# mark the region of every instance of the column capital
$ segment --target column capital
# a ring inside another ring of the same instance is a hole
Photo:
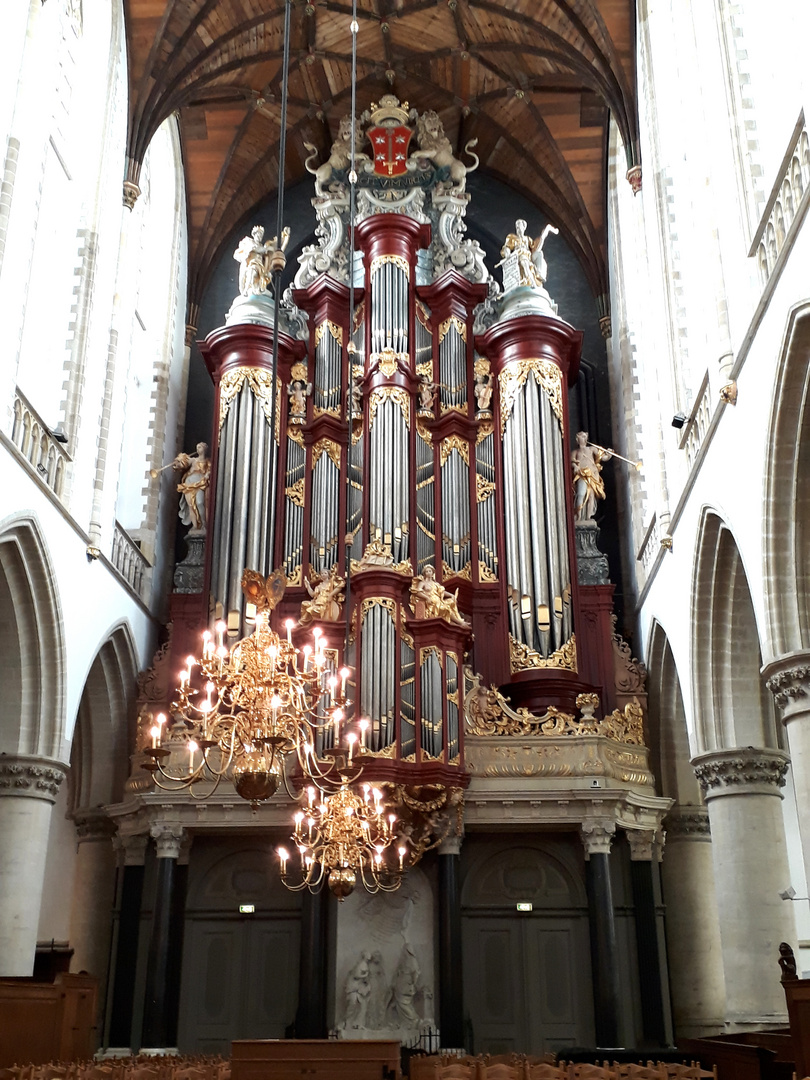
[[[61,784],[67,774],[68,766],[58,760],[24,755],[15,755],[1,754],[0,759],[0,796],[19,796],[42,799],[54,803]]]
[[[87,841],[110,841],[116,833],[116,825],[102,810],[85,808],[75,812],[73,816],[79,843]]]
[[[757,794],[778,795],[780,798],[790,760],[787,754],[777,749],[746,747],[738,747],[700,754],[692,759],[692,764],[706,800],[725,795],[750,795]]]
[[[810,714],[810,653],[806,651],[789,653],[762,668],[762,674],[778,708],[782,711],[784,722],[788,721],[799,714]]]
[[[150,828],[150,834],[155,842],[157,858],[167,858],[178,859],[184,846],[185,832],[181,825],[175,823],[161,822],[154,822]]]
[[[629,829],[625,831],[630,850],[631,861],[661,861],[663,855],[664,841],[664,831],[660,828],[654,830],[647,830]]]
[[[616,829],[616,822],[611,819],[587,819],[580,822],[580,834],[585,851],[585,858],[589,861],[591,854],[609,854]]]
[[[149,837],[145,833],[137,834],[122,833],[119,831],[113,840],[114,847],[119,853],[123,853],[123,864],[126,867],[145,865],[146,851]]]
[[[463,834],[454,834],[444,838],[437,847],[437,851],[439,855],[459,855],[463,839]]]
[[[670,811],[665,820],[666,835],[670,840],[683,839],[702,841],[711,841],[710,822],[708,812],[703,806],[676,806]]]

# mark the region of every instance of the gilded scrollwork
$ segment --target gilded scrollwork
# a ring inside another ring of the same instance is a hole
[[[441,343],[451,327],[455,328],[458,334],[466,344],[467,338],[467,328],[464,322],[458,316],[451,315],[440,323],[438,331],[439,342]]]
[[[315,329],[315,344],[316,348],[320,343],[324,334],[327,330],[342,348],[343,342],[343,328],[330,320],[326,320]]]
[[[373,278],[380,268],[386,264],[392,264],[396,266],[405,274],[406,278],[410,279],[410,267],[408,261],[405,257],[394,254],[384,254],[373,258],[371,262],[370,271],[370,277]]]
[[[476,474],[476,500],[479,504],[485,501],[494,493],[496,487],[495,483],[487,479],[480,474]]]
[[[411,422],[410,415],[410,398],[407,392],[403,388],[394,386],[382,386],[372,390],[369,401],[369,431],[372,429],[379,405],[382,401],[390,399],[398,405],[402,413],[406,426],[410,429]]]
[[[457,435],[452,435],[442,440],[440,447],[440,463],[443,467],[452,451],[456,450],[467,465],[469,466],[469,461],[470,455],[468,442],[464,439]]]
[[[341,461],[341,449],[339,445],[331,440],[323,438],[314,444],[312,452],[312,467],[314,468],[325,452],[337,469],[340,469]]]
[[[523,670],[537,668],[558,668],[566,670],[577,671],[576,637],[573,633],[568,641],[548,657],[544,657],[524,644],[518,641],[510,634],[509,638],[511,673]]]
[[[295,506],[304,507],[304,502],[305,480],[301,478],[291,485],[285,488],[285,495]]]
[[[238,367],[227,372],[223,375],[220,385],[220,403],[219,430],[223,426],[234,400],[238,396],[246,381],[253,395],[260,401],[267,422],[271,423],[272,413],[272,378],[271,373],[262,368],[246,367]]]
[[[501,406],[501,436],[512,410],[518,393],[525,383],[530,373],[534,376],[535,382],[542,388],[548,399],[552,409],[561,425],[563,421],[563,402],[562,371],[556,363],[540,358],[527,358],[508,363],[499,375]]]
[[[483,560],[479,560],[478,567],[479,565],[479,580],[482,582],[497,582],[498,578],[494,572]]]

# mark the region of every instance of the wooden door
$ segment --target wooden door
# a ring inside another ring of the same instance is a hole
[[[248,1038],[282,1038],[294,1019],[297,1002],[300,924],[298,918],[258,916],[241,919],[225,918],[197,918],[186,920],[180,1024],[178,1042],[182,1052],[230,1053],[230,1040]]]
[[[538,1054],[593,1042],[593,1017],[586,919],[575,916],[471,915],[464,919],[464,976],[467,1011],[472,1024],[475,1051],[494,1053],[514,1052]]]

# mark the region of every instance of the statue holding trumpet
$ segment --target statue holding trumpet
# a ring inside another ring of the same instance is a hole
[[[182,498],[180,503],[179,516],[183,524],[191,526],[189,535],[200,535],[205,533],[207,521],[206,512],[206,502],[207,490],[210,482],[211,462],[207,455],[208,444],[200,441],[196,448],[196,454],[181,453],[171,462],[160,470],[154,469],[149,472],[153,479],[169,467],[184,474],[176,487]]]
[[[576,446],[571,452],[574,492],[574,515],[577,522],[593,521],[598,499],[605,499],[604,482],[601,475],[602,463],[609,461],[614,457],[632,464],[639,471],[641,467],[641,461],[635,462],[618,454],[613,450],[588,442],[588,432],[581,431],[576,434]]]

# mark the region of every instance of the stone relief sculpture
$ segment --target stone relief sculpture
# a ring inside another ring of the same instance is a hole
[[[364,951],[352,969],[348,972],[344,988],[344,1029],[351,1031],[367,1028],[367,1015],[370,993],[370,955]]]
[[[345,580],[340,575],[335,565],[331,570],[322,570],[314,588],[305,576],[304,583],[311,598],[311,601],[303,601],[301,606],[300,625],[305,626],[317,621],[336,622],[341,618],[341,606],[345,598],[344,594]]]
[[[181,523],[191,526],[190,534],[203,534],[206,529],[206,497],[210,481],[211,463],[207,456],[208,444],[200,441],[196,448],[196,454],[191,455],[184,453],[179,454],[172,463],[174,470],[183,472],[181,480],[177,485],[177,491],[182,495],[179,512]]]
[[[452,624],[469,628],[469,623],[460,615],[457,604],[457,589],[455,594],[449,592],[435,578],[435,569],[428,564],[421,576],[414,577],[410,586],[411,607],[417,618],[441,618]]]
[[[571,453],[571,460],[575,493],[574,500],[575,519],[580,522],[592,520],[596,511],[597,499],[605,499],[604,483],[601,477],[602,462],[610,460],[613,455],[611,451],[588,444],[588,432],[581,431],[576,434],[576,446]]]

